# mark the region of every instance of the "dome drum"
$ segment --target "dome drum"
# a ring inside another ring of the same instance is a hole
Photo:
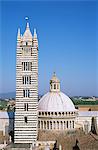
[[[52,112],[48,111],[50,112],[43,111],[39,111],[39,115],[38,113],[39,119],[41,117],[45,118],[43,117],[52,118],[56,118],[61,117],[59,118],[70,117],[75,117],[77,115],[76,111],[68,112],[69,111],[65,112]]]

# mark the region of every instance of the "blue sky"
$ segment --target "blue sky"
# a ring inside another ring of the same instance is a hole
[[[17,30],[19,26],[21,29],[21,33],[23,34],[25,30],[26,24],[25,16],[29,16],[30,27],[33,34],[33,28],[36,28],[38,36],[39,44],[39,93],[41,94],[46,93],[49,89],[49,81],[51,78],[54,71],[55,71],[58,77],[61,81],[61,87],[62,91],[71,96],[74,95],[98,95],[98,66],[97,68],[98,63],[98,59],[97,46],[96,42],[98,39],[96,30],[97,20],[96,1],[53,1],[55,2],[49,1],[45,2],[45,1],[36,2],[32,1],[2,1],[0,7],[1,12],[0,30],[1,34],[0,39],[0,93],[5,92],[10,92],[15,91],[15,81],[16,49],[16,44]]]

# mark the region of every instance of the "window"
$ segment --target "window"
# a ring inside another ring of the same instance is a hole
[[[25,71],[32,71],[32,62],[22,62],[22,70]]]
[[[56,89],[56,84],[54,84],[54,89]]]
[[[27,104],[27,112],[28,110],[28,102]]]
[[[23,76],[23,84],[31,84],[31,76]]]
[[[23,81],[23,85],[24,83],[24,77],[22,77]]]
[[[23,97],[25,97],[25,90],[23,90]]]
[[[28,89],[24,90],[23,91],[23,97],[30,97],[30,90]]]
[[[28,42],[26,42],[26,47],[28,44]]]
[[[24,104],[24,109],[26,112],[26,104]]]
[[[24,106],[24,111],[28,111],[28,103],[25,103]]]
[[[26,66],[25,70],[28,71],[28,62],[26,62]]]
[[[25,123],[27,123],[27,117],[26,116],[24,117]]]

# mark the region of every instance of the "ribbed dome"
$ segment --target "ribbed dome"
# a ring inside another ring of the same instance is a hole
[[[38,110],[41,111],[46,111],[51,112],[51,111],[55,112],[64,111],[75,111],[75,109],[74,105],[69,97],[64,94],[65,93],[59,92],[49,92],[43,96],[39,102],[38,106]]]

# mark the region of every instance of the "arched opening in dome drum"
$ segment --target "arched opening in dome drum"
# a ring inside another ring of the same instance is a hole
[[[62,115],[64,115],[64,112],[62,112]]]
[[[48,112],[48,115],[50,115],[50,112]]]
[[[41,115],[41,112],[39,112],[39,115]]]
[[[53,112],[51,112],[51,115],[53,115]]]
[[[55,112],[56,117],[57,116],[57,112]]]
[[[45,112],[46,117],[47,116],[47,112]]]
[[[44,112],[42,112],[42,115],[44,115]]]
[[[61,116],[61,112],[57,113],[60,115],[58,116]]]

